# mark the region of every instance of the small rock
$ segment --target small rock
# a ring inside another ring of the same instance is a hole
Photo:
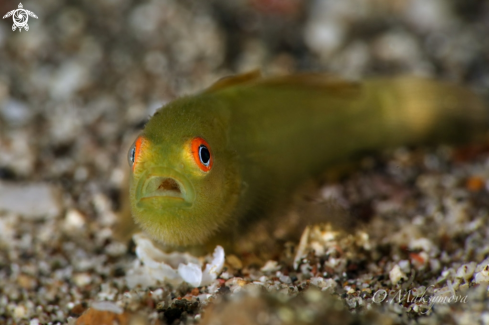
[[[79,89],[86,83],[88,78],[88,74],[87,70],[80,62],[74,61],[68,61],[63,64],[58,70],[53,81],[52,80],[51,94],[52,98],[59,99],[63,99],[68,98]]]
[[[469,191],[473,192],[477,192],[481,191],[484,188],[485,184],[485,180],[482,178],[477,176],[473,176],[469,178],[468,178],[466,182],[466,187]]]
[[[477,266],[475,262],[470,262],[472,263],[465,264],[458,268],[456,274],[457,278],[461,278],[465,280],[465,282],[469,282],[469,281],[472,277],[474,274],[476,267]]]
[[[334,291],[338,285],[337,284],[333,279],[327,279],[320,277],[314,277],[310,279],[310,283],[315,286],[319,287],[322,291],[327,291],[334,292]]]
[[[397,266],[397,263],[389,273],[389,277],[392,283],[395,284],[396,284],[402,280],[406,280],[407,278],[406,274],[404,274],[398,264]]]
[[[226,257],[226,262],[235,269],[240,269],[244,266],[243,265],[240,259],[234,255],[231,254]]]
[[[23,274],[22,274],[18,276],[17,281],[19,285],[23,288],[27,290],[29,290],[33,289],[37,285],[37,281],[33,278],[30,276]]]
[[[15,125],[23,125],[27,123],[32,119],[33,115],[33,111],[23,102],[11,99],[7,101],[2,105],[0,105],[0,113],[3,118],[10,124]]]
[[[109,256],[116,257],[124,255],[127,251],[127,246],[124,244],[120,242],[113,242],[107,246],[105,250]]]
[[[279,270],[280,269],[280,265],[278,265],[277,261],[268,260],[265,265],[260,269],[263,272],[274,272]]]
[[[113,302],[105,301],[101,301],[97,302],[94,302],[91,307],[94,309],[101,311],[108,311],[117,314],[123,314],[123,309],[114,303]]]
[[[83,215],[77,210],[72,209],[67,212],[66,215],[65,219],[64,224],[65,229],[70,230],[77,230],[81,228],[85,225],[85,220]]]
[[[26,317],[26,309],[23,305],[20,305],[16,306],[13,313],[15,318],[17,319],[21,319],[25,317]]]
[[[81,303],[74,306],[73,307],[70,311],[70,315],[72,315],[77,317],[84,313],[87,309],[87,305],[85,303]]]
[[[411,271],[410,268],[410,262],[407,260],[400,260],[398,264],[402,271],[402,272],[407,273],[409,273]]]
[[[280,274],[279,279],[282,283],[291,284],[292,282],[291,278],[290,277],[286,275]]]
[[[0,182],[0,211],[3,211],[18,214],[24,217],[35,219],[44,217],[51,218],[58,216],[60,214],[61,206],[59,198],[59,192],[52,185],[40,183],[36,184],[25,184],[21,185],[7,182]]]
[[[110,325],[114,324],[123,325],[128,325],[130,322],[131,316],[128,312],[116,313],[106,310],[99,310],[92,307],[83,314],[78,318],[75,324],[78,325]]]
[[[474,282],[479,284],[482,283],[489,283],[489,265],[486,265],[482,271],[476,273],[474,277]]]
[[[91,283],[91,276],[87,273],[78,273],[73,276],[73,280],[75,284],[79,287],[82,287]]]

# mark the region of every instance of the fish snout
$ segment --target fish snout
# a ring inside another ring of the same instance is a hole
[[[179,198],[183,198],[182,190],[182,186],[174,179],[169,177],[155,176],[151,176],[147,181],[144,188],[144,197],[153,196],[165,196]]]
[[[185,176],[171,169],[163,169],[160,168],[150,171],[148,176],[140,181],[138,193],[139,199],[161,198],[170,199],[178,201],[183,201],[191,204],[194,199],[194,193],[192,185]]]

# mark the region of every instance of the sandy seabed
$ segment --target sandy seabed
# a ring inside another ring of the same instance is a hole
[[[218,274],[208,282],[197,288],[184,281],[138,284],[134,274],[142,265],[134,240],[117,240],[113,231],[120,211],[124,206],[126,147],[157,108],[181,95],[195,93],[225,75],[261,68],[270,75],[301,71],[324,71],[354,80],[376,75],[413,74],[461,83],[484,95],[489,87],[489,5],[481,1],[364,0],[270,1],[149,1],[107,0],[95,2],[49,0],[22,4],[39,18],[29,18],[29,31],[12,31],[10,18],[0,21],[0,324],[299,324],[489,324],[488,290],[489,278],[489,151],[487,146],[404,148],[370,157],[341,181],[322,185],[317,196],[339,202],[349,213],[363,220],[360,226],[349,234],[327,226],[308,227],[300,241],[286,243],[278,256],[258,256],[226,254]],[[0,2],[1,16],[19,5],[12,1]],[[202,266],[214,263],[210,257],[186,260]]]

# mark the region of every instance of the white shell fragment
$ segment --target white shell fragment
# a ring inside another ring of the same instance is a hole
[[[211,263],[206,264],[204,271],[202,271],[202,262],[197,258],[186,253],[182,253],[174,252],[170,254],[165,253],[154,246],[153,242],[143,234],[134,234],[133,238],[136,244],[136,254],[138,258],[135,263],[132,269],[127,272],[126,279],[127,283],[130,288],[140,285],[144,287],[157,285],[159,283],[168,283],[174,285],[178,285],[183,282],[186,282],[192,286],[197,287],[208,285],[212,283],[217,277],[223,268],[225,257],[224,249],[218,245],[215,249]]]

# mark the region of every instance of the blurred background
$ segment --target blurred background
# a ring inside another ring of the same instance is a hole
[[[177,97],[198,92],[223,76],[259,68],[266,74],[284,74],[296,71],[328,72],[350,79],[360,79],[376,75],[411,74],[442,79],[463,84],[480,93],[489,90],[489,2],[480,0],[213,0],[206,1],[176,0],[143,1],[117,0],[36,0],[24,0],[23,7],[37,14],[38,18],[28,17],[29,31],[12,31],[12,17],[0,20],[0,293],[17,303],[0,302],[0,322],[15,314],[18,320],[37,314],[41,320],[64,320],[69,313],[76,316],[74,303],[111,291],[99,285],[106,279],[122,276],[125,272],[116,256],[123,256],[127,249],[112,242],[111,226],[116,218],[115,212],[125,204],[120,198],[125,189],[126,147],[155,110]],[[1,0],[0,16],[18,7],[19,1]],[[52,304],[52,309],[47,315],[35,310],[35,305]],[[19,296],[19,287],[25,288],[24,296]],[[69,279],[67,284],[53,281]],[[42,284],[43,294],[36,293]]]

